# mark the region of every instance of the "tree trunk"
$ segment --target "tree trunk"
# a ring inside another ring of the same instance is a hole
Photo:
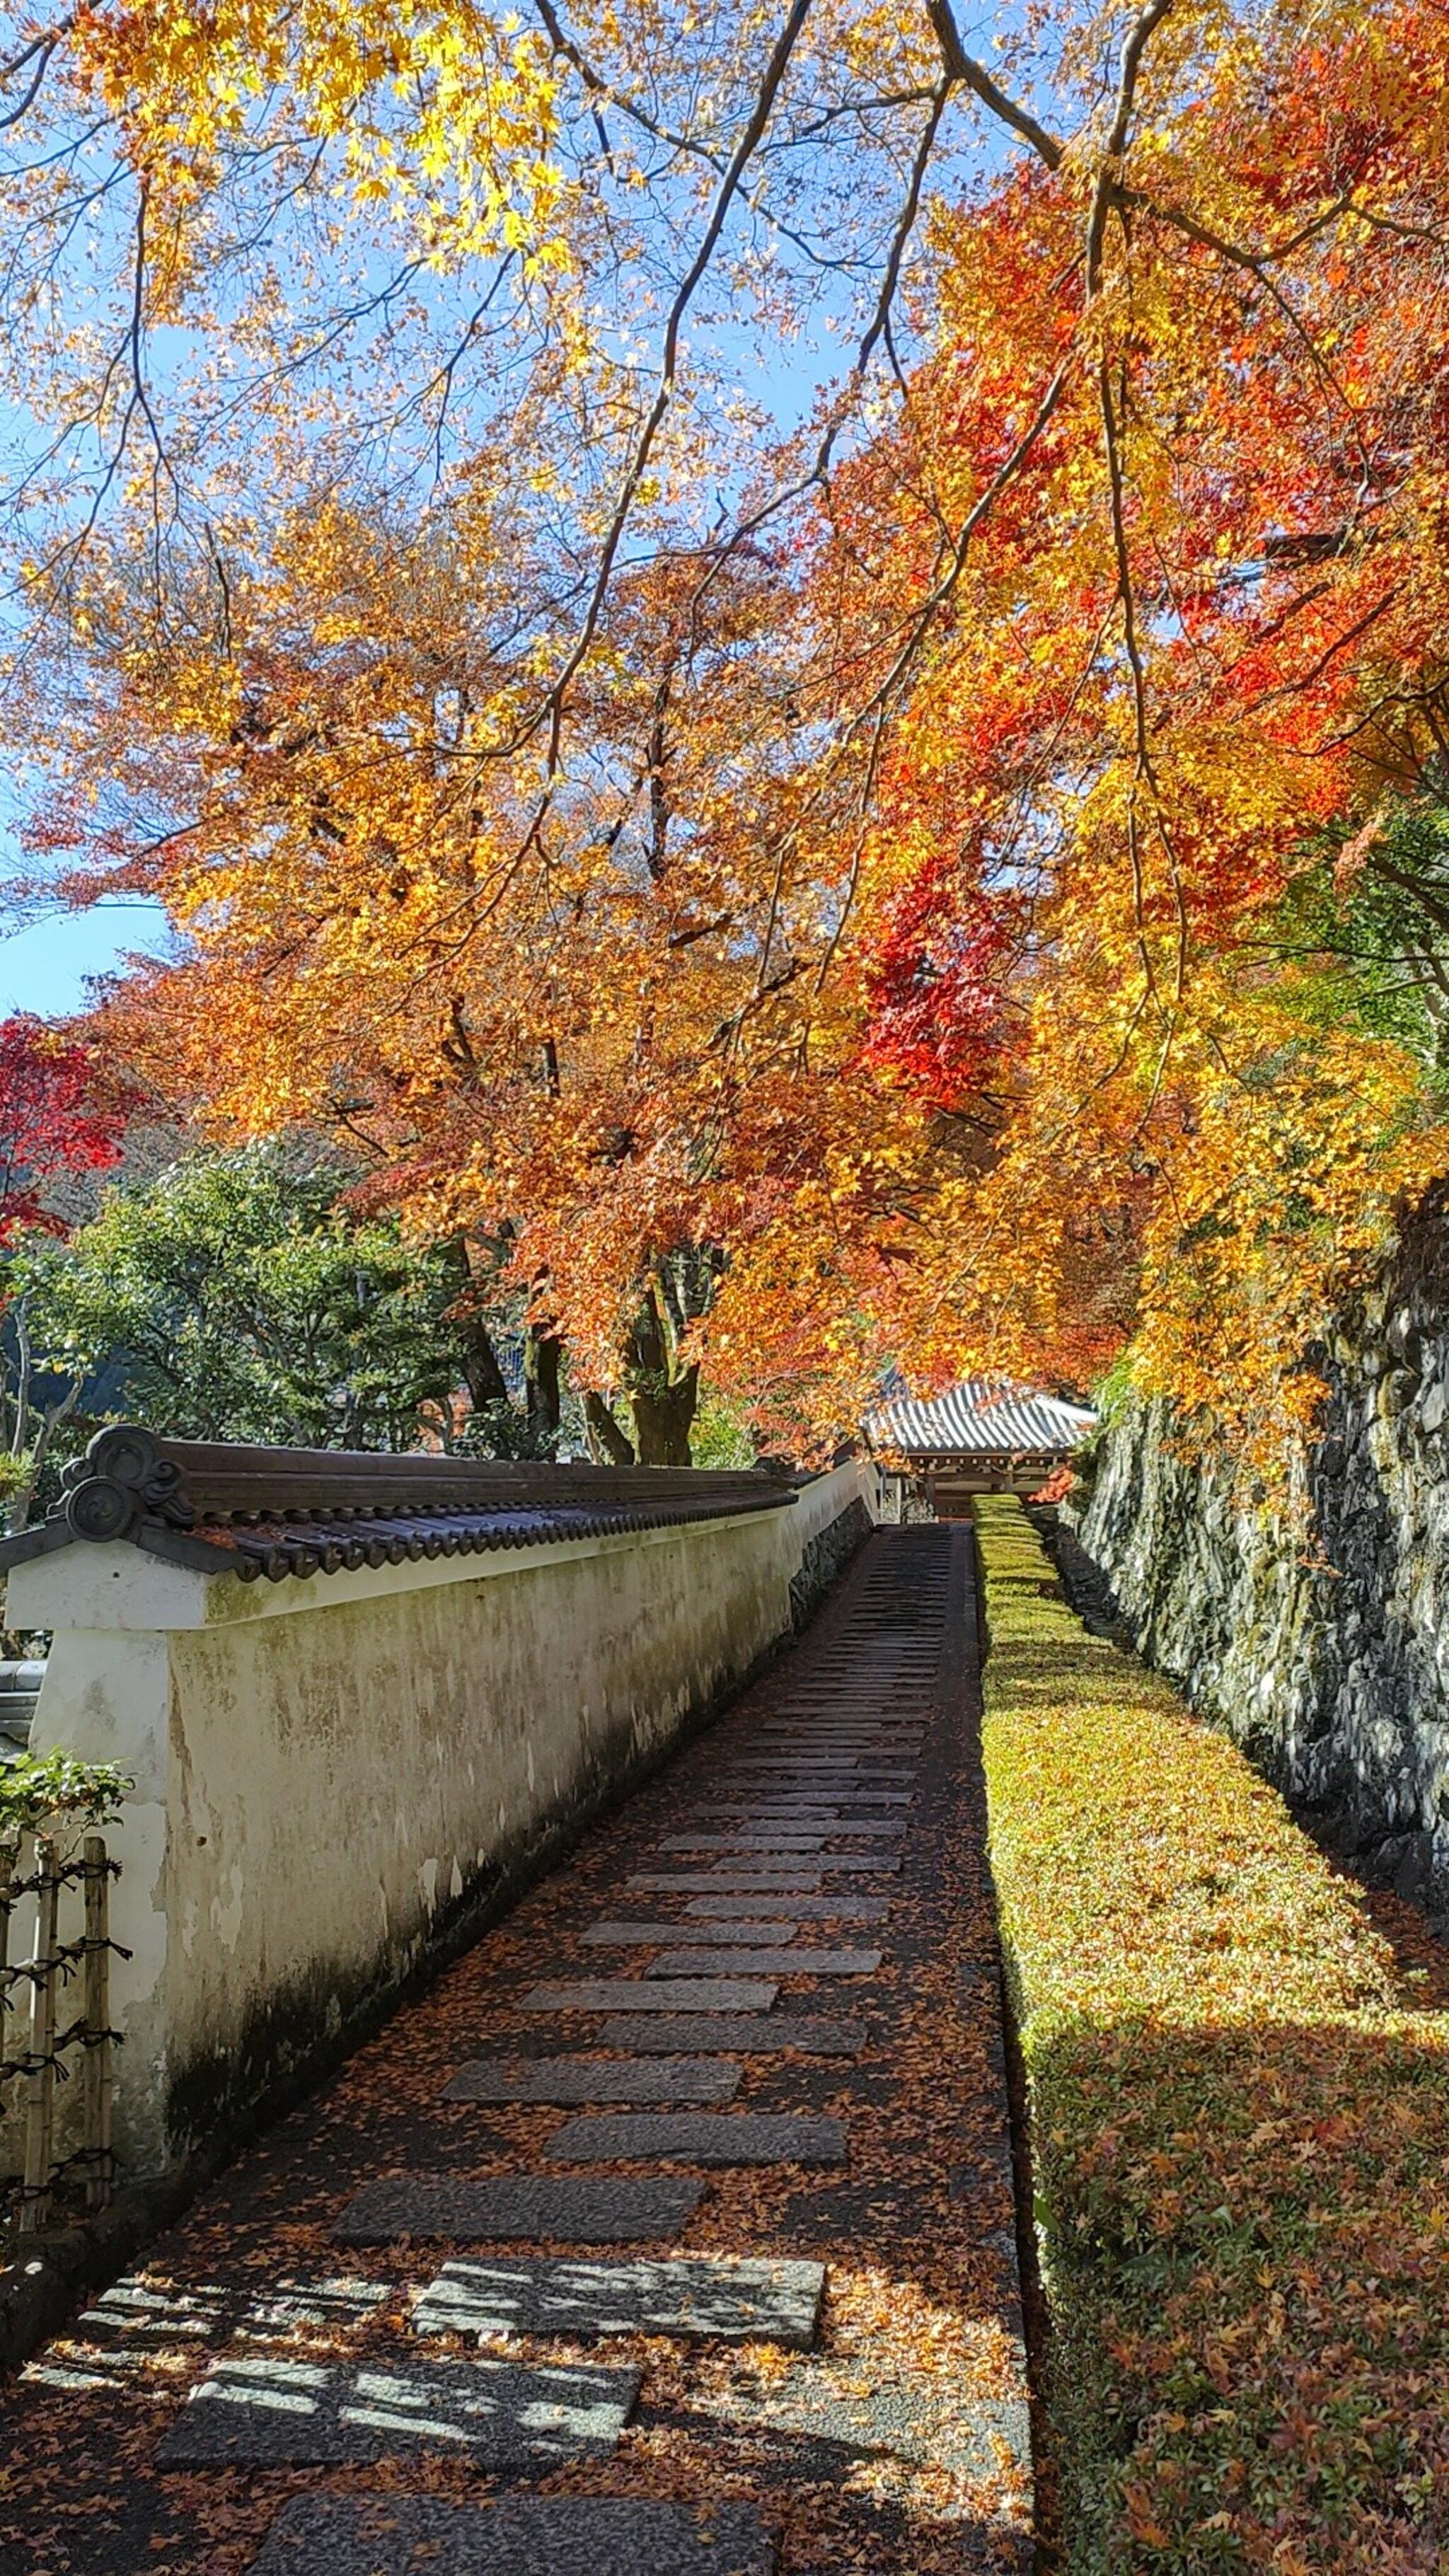
[[[591,1390],[584,1397],[585,1420],[596,1452],[601,1451],[605,1460],[616,1465],[629,1465],[635,1463],[635,1452],[603,1396]]]
[[[477,1288],[465,1238],[459,1234],[440,1247],[458,1279],[459,1297],[451,1318],[459,1339],[463,1372],[473,1406],[479,1409],[495,1403],[508,1404],[508,1389],[483,1312],[476,1302]]]
[[[664,1313],[654,1286],[648,1288],[627,1337],[625,1379],[627,1397],[634,1418],[638,1459],[644,1465],[690,1466],[689,1436],[698,1401],[698,1368],[694,1365],[678,1370],[679,1333],[671,1329],[674,1319]]]
[[[562,1341],[556,1334],[531,1326],[527,1332],[524,1355],[525,1404],[528,1421],[538,1434],[552,1436],[559,1431],[561,1420],[560,1371]]]
[[[56,1429],[76,1410],[83,1381],[77,1376],[59,1403],[46,1409],[25,1478],[12,1495],[9,1507],[9,1526],[11,1534],[23,1532],[29,1524],[30,1512],[36,1489],[46,1464]]]
[[[692,1464],[690,1434],[698,1404],[698,1369],[692,1365],[682,1376],[668,1384],[655,1383],[630,1389],[628,1398],[634,1421],[638,1460],[641,1465],[688,1467]]]

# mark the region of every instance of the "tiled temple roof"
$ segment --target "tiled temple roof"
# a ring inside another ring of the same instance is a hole
[[[1068,1456],[1097,1424],[1093,1411],[1022,1385],[969,1379],[935,1398],[924,1400],[902,1399],[880,1408],[866,1423],[867,1434],[876,1452],[897,1452],[911,1458],[997,1459],[1019,1457],[1053,1459]]]
[[[429,1454],[374,1454],[167,1440],[136,1426],[114,1425],[95,1435],[84,1456],[66,1470],[61,1494],[44,1524],[0,1543],[0,1569],[78,1541],[133,1543],[148,1553],[204,1571],[275,1579],[443,1556],[510,1550],[712,1519],[793,1504],[793,1485],[765,1472],[518,1463]]]

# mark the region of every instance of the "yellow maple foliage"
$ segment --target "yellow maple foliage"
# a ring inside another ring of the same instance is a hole
[[[787,0],[751,13],[372,0],[348,14],[221,0],[211,9],[103,7],[0,44],[18,245],[9,362],[39,426],[12,520],[28,619],[9,672],[10,738],[46,755],[32,841],[72,899],[123,889],[160,898],[184,945],[107,1000],[110,1038],[223,1132],[330,1121],[417,1225],[497,1246],[595,1395],[628,1387],[647,1454],[680,1453],[702,1364],[774,1433],[816,1451],[852,1425],[889,1362],[926,1381],[981,1367],[1083,1382],[1133,1338],[1139,1377],[1271,1462],[1312,1416],[1314,1340],[1446,1153],[1423,1052],[1353,998],[1291,909],[1345,848],[1381,895],[1404,871],[1377,830],[1445,789],[1446,38],[1419,0],[1253,12],[1206,0],[1038,12],[978,58],[946,0],[896,13],[849,0]],[[744,376],[823,307],[850,337],[847,369],[782,446]],[[1410,871],[1409,981],[1432,1001],[1441,896]],[[78,223],[100,288],[85,318],[56,316]]]

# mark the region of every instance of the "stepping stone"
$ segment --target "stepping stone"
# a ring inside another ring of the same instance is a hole
[[[589,1927],[580,1938],[585,1945],[602,1947],[657,1946],[680,1942],[754,1943],[756,1947],[787,1942],[796,1928],[789,1920],[754,1924],[748,1929],[724,1929],[717,1925],[691,1924],[686,1921],[655,1923],[632,1921],[599,1921]]]
[[[868,1784],[850,1784],[818,1795],[793,1791],[778,1813],[772,1805],[756,1797],[751,1803],[754,1813],[747,1820],[752,1831],[768,1823],[786,1823],[790,1832],[830,1831],[826,1818],[835,1814],[857,1818],[880,1827],[906,1828],[912,1821],[909,1811],[918,1804],[915,1787],[888,1791]]]
[[[720,1797],[747,1787],[756,1798],[823,1799],[844,1794],[883,1796],[912,1794],[920,1767],[918,1762],[874,1763],[867,1768],[837,1766],[817,1768],[783,1760],[776,1766],[757,1758],[736,1762],[714,1774],[703,1787],[702,1795]]]
[[[880,1967],[883,1954],[878,1950],[831,1950],[803,1948],[750,1949],[744,1956],[751,1968],[763,1975],[829,1977],[871,1975]],[[731,1952],[675,1951],[662,1954],[645,1972],[649,1977],[680,1978],[687,1972],[692,1954],[698,1956],[703,1977],[719,1962],[728,1962]]]
[[[834,2020],[783,2013],[758,2018],[701,2013],[657,2021],[624,2015],[607,2023],[603,2035],[606,2045],[636,2051],[730,2050],[747,2055],[773,2054],[794,2050],[809,2054],[855,2058],[865,2043],[865,2026],[858,2020],[846,2017]]]
[[[509,2062],[501,2059],[472,2060],[460,2069],[440,2097],[445,2101],[491,2104],[544,2104],[565,2107],[598,2103],[726,2102],[735,2096],[743,2069],[727,2060],[683,2059],[675,2061],[653,2059],[643,2063],[593,2061],[582,2058],[550,2058]]]
[[[782,1758],[777,1765],[757,1760],[732,1766],[722,1781],[718,1774],[710,1784],[710,1794],[720,1794],[726,1780],[741,1786],[752,1786],[757,1796],[816,1796],[909,1788],[919,1767],[916,1763],[878,1764],[867,1767],[840,1765],[809,1767]]]
[[[759,2339],[794,2349],[808,2349],[815,2337],[826,2269],[813,2262],[678,2257],[666,2259],[638,2258],[611,2263],[551,2259],[449,2262],[423,2292],[412,2312],[411,2325],[418,2334],[569,2336],[580,2338],[635,2333],[731,2343]]]
[[[890,1875],[899,1874],[903,1866],[901,1854],[883,1848],[867,1853],[831,1853],[821,1856],[821,1870],[826,1877],[855,1874]]]
[[[777,1771],[783,1768],[795,1769],[804,1778],[857,1774],[861,1770],[889,1770],[905,1774],[918,1768],[924,1752],[923,1739],[890,1739],[862,1734],[813,1742],[800,1739],[757,1739],[735,1750],[730,1768]]]
[[[847,1818],[869,1814],[869,1820],[879,1824],[897,1824],[903,1821],[899,1813],[882,1814],[880,1810],[908,1808],[914,1801],[912,1792],[874,1791],[855,1793],[845,1789],[814,1798],[798,1795],[778,1800],[745,1796],[721,1798],[704,1811],[706,1822],[723,1823],[727,1817],[738,1817],[750,1823],[783,1824],[793,1829],[828,1831]]]
[[[747,2507],[712,2500],[698,2505],[586,2497],[506,2497],[485,2505],[459,2505],[389,2494],[375,2497],[311,2495],[293,2498],[276,2517],[249,2576],[542,2576],[740,2576],[774,2576],[776,2551],[757,2515]]]
[[[613,2451],[639,2391],[639,2371],[591,2366],[526,2366],[488,2359],[464,2364],[411,2364],[405,2369],[343,2367],[276,2355],[225,2360],[195,2390],[155,2453],[158,2468],[323,2466],[370,2463],[402,2453],[437,2451],[467,2457],[489,2471],[550,2467],[568,2460],[606,2457]]]
[[[781,1829],[774,1832],[718,1834],[706,1830],[682,1833],[664,1838],[658,1847],[665,1852],[717,1851],[743,1855],[748,1853],[817,1854],[825,1838],[819,1834],[789,1833]]]
[[[773,1898],[818,1893],[822,1886],[821,1873],[753,1868],[740,1870],[715,1868],[707,1873],[640,1873],[625,1881],[625,1894],[732,1892],[749,1893]]]
[[[876,1747],[893,1755],[920,1747],[929,1731],[922,1717],[894,1721],[862,1712],[830,1722],[810,1712],[801,1712],[799,1718],[786,1722],[771,1722],[751,1732],[748,1741],[752,1748],[775,1751],[785,1749],[816,1757]]]
[[[768,1824],[783,1824],[787,1816],[799,1816],[804,1832],[810,1832],[810,1816],[821,1816],[837,1806],[910,1806],[916,1787],[902,1774],[897,1788],[884,1788],[875,1780],[788,1780],[763,1780],[752,1772],[732,1772],[729,1780],[719,1780],[705,1800],[711,1814],[760,1816]]]
[[[706,1806],[752,1807],[771,1823],[780,1821],[779,1810],[809,1806],[819,1809],[844,1802],[851,1805],[910,1803],[919,1790],[913,1770],[867,1778],[856,1774],[809,1776],[786,1771],[773,1775],[742,1769],[713,1782],[701,1793],[692,1820],[701,1821]]]
[[[846,1736],[820,1744],[805,1744],[797,1735],[776,1745],[765,1739],[756,1739],[734,1755],[742,1770],[797,1770],[804,1781],[859,1770],[907,1770],[915,1756],[915,1748],[885,1743],[877,1736]]]
[[[923,1738],[891,1739],[862,1735],[816,1742],[799,1739],[757,1739],[735,1756],[740,1768],[775,1770],[785,1765],[810,1775],[837,1768],[845,1769],[860,1765],[897,1769],[905,1773],[918,1768],[924,1753]]]
[[[873,1842],[899,1842],[905,1835],[905,1824],[894,1816],[874,1824],[863,1816],[853,1816],[837,1825],[820,1820],[820,1829],[798,1842],[801,1849],[819,1853],[824,1842],[841,1842],[841,1837],[868,1837]],[[713,1834],[706,1829],[698,1834],[672,1834],[663,1847],[664,1852],[749,1852],[758,1838],[749,1834]],[[772,1849],[791,1853],[798,1844],[792,1826],[781,1826]]]
[[[737,2166],[769,2164],[841,2164],[846,2158],[844,2125],[834,2118],[744,2113],[621,2114],[582,2115],[566,2123],[548,2140],[545,2152],[550,2160],[565,2163],[631,2161],[657,2158],[694,2164]]]
[[[793,1775],[803,1784],[814,1785],[857,1777],[861,1767],[893,1770],[905,1775],[918,1767],[920,1756],[914,1747],[904,1750],[859,1739],[840,1746],[806,1746],[797,1741],[775,1745],[758,1741],[732,1748],[727,1760],[710,1772],[706,1785],[713,1787],[722,1775]]]
[[[746,1784],[734,1793],[724,1789],[708,1806],[701,1806],[694,1823],[724,1834],[836,1834],[846,1816],[857,1816],[868,1824],[910,1825],[909,1807],[915,1805],[915,1790],[883,1790],[857,1787],[846,1780],[846,1785],[812,1795],[809,1790],[762,1790]]]
[[[913,1775],[905,1771],[869,1777],[846,1773],[818,1777],[791,1773],[765,1775],[742,1767],[714,1781],[703,1795],[711,1805],[749,1806],[768,1812],[773,1822],[777,1809],[828,1806],[841,1802],[876,1804],[908,1803],[916,1793]]]
[[[871,1840],[889,1839],[891,1831],[900,1832],[911,1820],[898,1816],[884,1816],[854,1811],[847,1808],[814,1813],[810,1820],[810,1831],[817,1831],[829,1840],[847,1839],[863,1833]],[[794,1813],[787,1829],[792,1830],[805,1821]],[[726,1816],[722,1814],[711,1820],[727,1827]]]
[[[758,1893],[770,1896],[821,1892],[827,1880],[841,1874],[899,1874],[902,1864],[898,1855],[880,1851],[867,1855],[829,1853],[799,1872],[786,1865],[776,1868],[713,1863],[707,1870],[642,1873],[631,1876],[625,1883],[625,1893],[705,1892]]]
[[[701,1984],[686,1983],[673,1995],[661,1986],[651,1990],[638,1980],[552,1981],[535,1986],[522,1998],[522,2010],[533,2012],[568,2012],[607,2013],[627,2010],[668,2011],[693,2005],[696,2009],[743,2013],[769,2010],[778,1992],[775,1984],[732,1978],[725,1972],[705,1995]]]
[[[562,2180],[556,2177],[523,2175],[480,2180],[385,2178],[364,2187],[349,2204],[332,2231],[336,2240],[357,2245],[390,2244],[402,2237],[478,2242],[514,2239],[586,2244],[660,2241],[674,2236],[698,2209],[704,2186],[674,2179]]]
[[[754,1747],[740,1753],[729,1767],[731,1773],[778,1776],[794,1775],[803,1783],[854,1781],[864,1773],[874,1776],[904,1774],[916,1767],[912,1759],[879,1752],[846,1748],[831,1753],[782,1747],[775,1753],[764,1747]]]
[[[914,1774],[906,1771],[871,1775],[845,1773],[811,1776],[784,1769],[778,1775],[742,1770],[712,1785],[706,1794],[709,1803],[751,1804],[777,1822],[773,1809],[810,1802],[818,1807],[844,1800],[867,1803],[909,1801],[915,1795]]]
[[[890,1913],[890,1899],[806,1894],[791,1898],[789,1909],[792,1918],[797,1921],[884,1922]],[[718,1922],[729,1921],[764,1932],[766,1926],[754,1920],[754,1911],[761,1901],[759,1897],[705,1893],[690,1898],[687,1909],[689,1916]]]

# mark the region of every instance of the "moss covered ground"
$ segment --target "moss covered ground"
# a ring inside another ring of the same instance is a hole
[[[1061,2502],[1060,2563],[1074,2575],[1268,2569],[1280,2576],[1440,2576],[1449,2566],[1449,2012],[1427,1946],[1387,1938],[1358,1886],[1332,1868],[1226,1736],[1197,1721],[1169,1686],[1077,1622],[1019,1503],[992,1498],[978,1508],[989,1627],[985,1732],[992,1854],[1029,2101],[1038,2237],[1051,2320],[1045,2394]]]

